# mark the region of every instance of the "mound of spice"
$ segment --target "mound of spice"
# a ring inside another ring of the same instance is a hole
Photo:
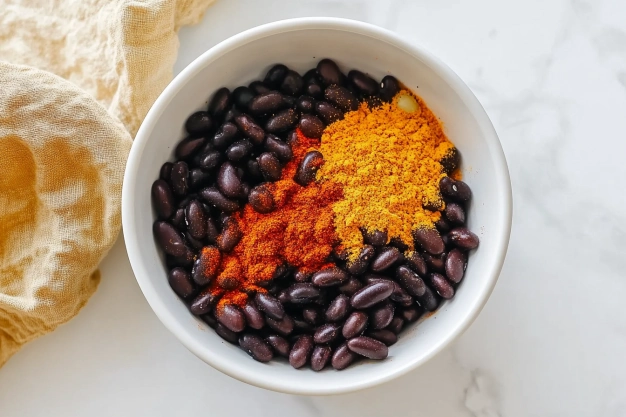
[[[395,96],[391,103],[385,103],[378,107],[371,108],[363,102],[357,111],[347,113],[344,118],[328,126],[323,133],[321,149],[325,163],[316,175],[319,180],[337,183],[343,188],[344,198],[333,204],[336,233],[345,248],[353,258],[364,244],[360,229],[386,231],[389,239],[396,237],[413,249],[412,231],[419,228],[434,228],[434,224],[440,217],[438,210],[444,206],[439,190],[439,181],[444,175],[440,161],[454,149],[454,145],[446,139],[440,122],[421,99],[404,90]]]

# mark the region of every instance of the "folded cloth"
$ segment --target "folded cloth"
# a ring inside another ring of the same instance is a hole
[[[124,168],[132,137],[155,99],[170,80],[178,46],[177,32],[180,26],[198,22],[211,0],[0,0],[0,135],[0,330],[0,366],[25,343],[54,329],[74,316],[95,290],[99,281],[98,265],[116,239],[121,225],[120,202]]]

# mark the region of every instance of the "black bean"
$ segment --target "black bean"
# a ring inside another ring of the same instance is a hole
[[[357,355],[348,349],[347,343],[342,343],[334,352],[331,359],[331,365],[334,369],[339,370],[345,369],[357,359]]]
[[[359,336],[351,339],[347,342],[348,349],[355,353],[368,358],[378,360],[386,358],[388,355],[388,348],[384,343],[369,337],[363,336]]]
[[[250,101],[254,98],[255,94],[252,90],[244,86],[240,86],[235,89],[232,93],[231,97],[233,102],[238,106],[238,108],[244,111],[248,108]]]
[[[388,298],[392,293],[394,289],[393,282],[384,282],[382,281],[369,284],[357,291],[351,298],[351,304],[353,308],[362,309],[370,307]]]
[[[312,352],[310,360],[311,364],[311,369],[315,371],[321,371],[328,363],[331,357],[332,350],[329,346],[321,345],[316,345]]]
[[[326,85],[341,84],[342,79],[343,75],[335,62],[329,59],[323,59],[318,63],[317,68],[317,73],[322,82]]]
[[[296,72],[292,70],[289,70],[286,75],[281,84],[280,88],[281,92],[288,95],[293,96],[300,94],[302,91],[304,84],[303,78]]]
[[[203,239],[206,235],[206,230],[207,218],[202,205],[199,201],[193,199],[187,206],[185,210],[185,220],[187,225],[187,229],[189,233],[193,238],[198,239]]]
[[[448,253],[444,252],[439,255],[433,255],[426,253],[423,255],[426,263],[430,271],[443,272],[445,267],[445,259]]]
[[[239,346],[254,359],[260,362],[269,362],[273,357],[273,352],[270,346],[260,337],[256,335],[252,334],[244,334],[239,337]]]
[[[305,91],[307,95],[312,97],[316,99],[321,99],[323,96],[323,88],[318,84],[309,84],[305,87]]]
[[[423,277],[427,272],[427,266],[425,261],[423,257],[416,251],[412,251],[405,255],[405,259],[409,267],[414,271]]]
[[[302,318],[295,317],[293,318],[294,324],[294,331],[300,333],[305,333],[310,334],[313,329],[313,326],[312,326]]]
[[[313,338],[309,335],[301,335],[296,341],[293,346],[289,355],[289,362],[293,367],[297,369],[302,367],[308,362],[313,349]]]
[[[406,322],[411,323],[417,320],[421,316],[422,310],[420,310],[414,307],[410,307],[402,310],[402,317]]]
[[[195,315],[200,316],[209,313],[219,300],[221,296],[221,293],[213,293],[207,288],[194,298],[190,305],[190,311]]]
[[[290,303],[297,304],[304,304],[313,302],[316,299],[320,297],[321,293],[320,289],[314,285],[309,283],[295,283],[286,289],[286,293],[287,299]]]
[[[471,250],[477,248],[479,245],[479,240],[478,236],[465,227],[460,227],[452,230],[448,233],[448,237],[451,243],[456,246],[464,250]]]
[[[298,98],[296,102],[296,110],[297,110],[301,113],[311,113],[314,111],[314,107],[315,101],[311,96],[303,95]]]
[[[368,316],[366,313],[359,311],[355,311],[347,318],[343,326],[342,330],[342,334],[344,338],[349,339],[359,335],[365,330],[368,324]]]
[[[339,287],[339,291],[343,294],[348,295],[346,296],[351,296],[364,286],[363,285],[357,278],[353,277],[351,277],[346,283]]]
[[[285,314],[281,320],[277,320],[267,316],[266,321],[267,325],[282,335],[285,336],[293,332],[294,326],[294,322],[291,316]]]
[[[465,254],[460,250],[455,248],[450,251],[447,256],[445,262],[445,273],[447,278],[451,281],[458,284],[463,278],[465,270],[467,266],[467,260]]]
[[[373,79],[367,75],[357,70],[351,70],[348,74],[348,79],[363,95],[368,96],[372,96],[377,94],[379,88],[379,84]]]
[[[349,299],[346,295],[340,294],[331,302],[325,314],[326,320],[332,322],[336,322],[344,319],[350,311],[350,303]]]
[[[210,313],[208,314],[202,315],[200,318],[210,327],[214,329],[216,327],[218,323],[214,316]]]
[[[170,181],[172,190],[177,196],[184,196],[188,191],[188,180],[189,170],[187,164],[183,161],[179,161],[173,164]]]
[[[250,139],[253,144],[257,145],[261,145],[263,142],[265,137],[265,133],[263,129],[255,122],[253,118],[248,115],[244,113],[239,115],[235,117],[234,121],[237,126],[244,136]]]
[[[217,310],[215,315],[218,321],[219,322],[230,330],[234,332],[240,332],[244,330],[246,326],[246,322],[245,317],[243,313],[240,308],[231,304],[227,304]]]
[[[249,302],[242,308],[248,326],[254,329],[261,329],[265,325],[265,321],[263,316],[257,307],[250,302]]]
[[[460,163],[460,154],[456,147],[452,147],[440,161],[442,167],[442,171],[448,175],[450,175],[459,167]]]
[[[381,82],[379,91],[379,95],[382,100],[386,102],[391,102],[394,96],[399,92],[400,88],[399,82],[394,76],[388,75],[383,78]]]
[[[376,330],[378,329],[382,329],[388,326],[392,321],[395,309],[392,303],[386,301],[382,306],[378,307],[371,312],[370,317],[371,328]]]
[[[358,100],[354,96],[347,88],[335,85],[330,85],[325,89],[324,94],[324,98],[329,102],[344,111],[352,111],[358,109]]]
[[[397,342],[398,338],[396,334],[390,330],[386,329],[381,329],[377,330],[374,330],[367,332],[367,336],[383,343],[387,346],[391,346]]]
[[[360,251],[357,259],[352,262],[347,262],[347,270],[350,274],[355,275],[359,275],[364,273],[367,269],[371,261],[375,254],[375,250],[373,246],[369,245],[365,245]]]
[[[397,237],[392,237],[389,242],[389,246],[391,246],[397,248],[401,253],[406,251],[409,249],[409,246],[398,237],[396,236]],[[403,255],[401,254],[401,259],[403,259]]]
[[[180,142],[176,147],[175,151],[175,155],[177,159],[182,159],[187,160],[191,158],[197,152],[201,150],[204,145],[206,141],[206,137],[192,137],[184,140]]]
[[[243,234],[236,219],[231,217],[225,224],[220,235],[217,237],[216,242],[217,247],[223,252],[228,252],[232,251],[242,238]]]
[[[248,107],[251,113],[257,116],[261,116],[274,113],[280,109],[283,108],[284,104],[283,95],[276,91],[271,91],[257,96],[252,99]]]
[[[240,197],[242,192],[241,187],[241,181],[238,176],[236,168],[229,162],[225,162],[221,167],[218,173],[217,180],[217,184],[218,188],[223,195],[227,197],[234,198]]]
[[[264,312],[267,316],[274,319],[279,320],[283,318],[285,314],[284,308],[278,299],[269,294],[257,292],[255,296],[255,300],[256,304],[260,311]]]
[[[201,169],[209,171],[214,169],[220,165],[223,159],[222,153],[216,150],[213,150],[203,154],[199,158],[198,165]]]
[[[159,175],[159,178],[167,182],[169,182],[173,165],[173,163],[169,162],[165,162],[161,167]]]
[[[248,201],[254,210],[260,213],[269,213],[275,209],[275,202],[272,194],[266,184],[260,184],[250,190],[248,197]]]
[[[277,181],[281,178],[282,169],[278,158],[271,153],[265,152],[257,157],[257,161],[261,172],[266,181]]]
[[[289,357],[289,353],[291,348],[289,342],[284,338],[280,336],[276,335],[268,335],[264,340],[272,347],[275,352],[281,356],[285,357]]]
[[[302,310],[302,315],[304,320],[308,323],[312,325],[316,326],[324,322],[324,315],[320,309],[313,307],[307,307]]]
[[[316,116],[311,114],[303,114],[300,119],[298,126],[301,131],[303,135],[309,138],[317,139],[321,138],[325,127],[323,122]]]
[[[185,236],[185,240],[189,243],[191,247],[197,251],[198,251],[204,247],[204,242],[195,238],[188,233],[186,233]]]
[[[471,198],[471,190],[469,186],[464,182],[459,180],[455,180],[449,177],[445,176],[439,182],[441,194],[446,197],[450,198],[456,201],[463,202],[469,201]]]
[[[218,323],[215,328],[215,332],[221,337],[225,340],[231,343],[236,344],[238,343],[238,335],[224,326],[220,323]]]
[[[186,246],[182,235],[169,223],[162,221],[158,221],[154,223],[153,230],[156,240],[165,253],[177,257],[185,256],[189,250]]]
[[[312,275],[310,272],[296,271],[293,278],[295,282],[303,283],[305,282],[309,282]]]
[[[323,155],[318,151],[310,151],[305,155],[300,164],[296,172],[294,179],[295,182],[303,186],[305,186],[309,184],[315,180],[317,172],[324,162]]]
[[[272,134],[268,134],[266,137],[264,146],[266,150],[274,154],[279,160],[281,162],[285,163],[292,159],[293,155],[291,148],[289,145],[276,136]]]
[[[244,140],[239,140],[235,142],[229,146],[225,153],[227,158],[231,161],[235,162],[239,161],[250,154],[253,148],[252,143],[247,139],[242,139]]]
[[[451,224],[459,226],[465,224],[465,211],[462,206],[456,203],[447,203],[445,208],[444,213],[447,219]]]
[[[261,95],[270,92],[271,90],[268,85],[267,85],[261,81],[256,80],[249,84],[248,88],[253,91],[254,95]]]
[[[216,91],[211,100],[208,106],[208,111],[214,118],[219,119],[225,114],[227,110],[231,103],[230,97],[230,93],[229,89],[224,87]]]
[[[293,128],[298,121],[298,116],[294,109],[290,108],[281,111],[269,118],[265,125],[265,131],[272,133],[278,133],[286,131]]]
[[[192,190],[196,190],[211,183],[212,179],[212,174],[206,172],[199,168],[195,168],[190,171],[189,176],[189,186]]]
[[[211,117],[209,113],[204,111],[198,111],[189,116],[185,123],[185,128],[188,133],[193,136],[201,136],[205,135],[210,132],[213,126],[213,122]]]
[[[451,228],[449,223],[442,217],[440,219],[435,222],[435,226],[440,233],[442,234],[448,232]]]
[[[399,266],[396,270],[396,278],[399,284],[410,294],[417,297],[424,295],[426,288],[424,281],[413,271],[406,266]]]
[[[323,344],[330,343],[338,337],[340,333],[341,325],[336,323],[328,323],[324,324],[317,328],[313,336],[314,342],[318,344]]]
[[[429,287],[425,287],[425,293],[421,296],[417,297],[416,302],[423,308],[428,311],[434,311],[438,306],[439,300]]]
[[[451,299],[454,295],[454,289],[451,285],[446,279],[443,275],[437,273],[433,273],[429,275],[429,279],[430,283],[436,291],[441,297],[445,299]]]
[[[174,212],[174,198],[170,187],[166,181],[162,179],[158,179],[153,183],[151,191],[152,199],[157,215],[161,219],[166,219],[172,216]]]
[[[370,267],[371,270],[377,272],[383,271],[389,268],[395,263],[401,259],[401,253],[397,248],[393,247],[384,247],[379,253],[372,261]]]
[[[405,306],[405,307],[409,306],[413,304],[413,299],[409,293],[403,289],[397,282],[391,297],[390,295],[390,300],[401,306]]]
[[[207,187],[199,192],[199,196],[206,202],[210,205],[224,212],[230,213],[239,210],[240,207],[238,202],[234,200],[229,199],[222,194],[217,188],[213,187]]]
[[[253,159],[249,159],[246,163],[245,165],[247,169],[247,171],[250,177],[254,180],[255,180],[259,181],[263,179],[263,177],[259,167],[258,163],[255,158]]]
[[[217,131],[213,137],[213,146],[218,149],[225,149],[239,137],[239,131],[237,127],[234,123],[229,121],[223,124]]]
[[[214,219],[208,218],[207,221],[207,231],[206,236],[207,240],[210,244],[214,244],[217,242],[217,238],[219,234],[219,231],[213,220]]]
[[[323,287],[333,286],[340,285],[344,283],[349,279],[349,275],[344,271],[336,267],[331,267],[319,271],[313,274],[311,278],[311,282],[315,285]]]
[[[303,75],[303,79],[305,83],[305,84],[309,84],[314,83],[318,84],[321,82],[317,73],[317,68],[313,68],[309,70]]]
[[[278,291],[279,287],[275,285],[268,291],[272,294],[276,295],[277,292],[277,299],[283,304],[288,303],[290,302],[288,293],[286,289],[285,289]]]
[[[171,287],[177,295],[184,299],[188,298],[194,294],[196,289],[191,279],[190,275],[184,268],[178,267],[171,269],[168,275],[168,281]]]
[[[395,334],[399,334],[404,326],[404,319],[400,317],[394,317],[390,324],[385,328],[391,331]]]
[[[372,230],[362,229],[361,231],[365,243],[375,246],[382,246],[386,244],[388,239],[388,235],[386,231]]]
[[[279,87],[289,71],[289,70],[285,65],[281,64],[276,64],[269,69],[263,81],[264,83],[272,88],[276,88]]]
[[[324,101],[320,101],[315,104],[315,112],[317,113],[324,123],[329,124],[344,118],[343,112],[332,105]]]
[[[221,260],[221,255],[218,249],[212,246],[206,246],[200,253],[194,263],[192,270],[192,277],[195,283],[201,286],[204,286],[208,284],[217,276]]]
[[[171,220],[171,224],[177,229],[182,232],[182,231],[186,230],[185,217],[185,210],[182,208],[178,208],[175,212]]]
[[[440,254],[445,250],[445,246],[441,237],[436,229],[423,228],[419,228],[414,230],[412,234],[416,244],[420,246],[425,250],[430,253],[436,255]]]

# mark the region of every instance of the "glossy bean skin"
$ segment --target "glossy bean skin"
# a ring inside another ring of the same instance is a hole
[[[336,322],[340,321],[346,317],[351,310],[349,298],[346,295],[340,294],[331,302],[326,311],[325,316],[327,321],[332,322]]]
[[[395,334],[399,334],[404,326],[404,319],[400,317],[394,317],[390,323],[386,328],[387,329],[391,331]]]
[[[354,275],[360,275],[364,273],[367,269],[371,261],[375,254],[375,250],[373,246],[369,245],[365,245],[361,250],[359,254],[357,259],[353,262],[348,262],[346,270],[351,274]]]
[[[369,284],[359,290],[353,294],[350,301],[353,308],[362,309],[370,307],[388,298],[392,293],[394,289],[393,282],[387,282],[382,281]]]
[[[207,218],[207,229],[206,238],[209,244],[215,245],[217,241],[217,237],[219,236],[219,231],[215,223],[212,218]]]
[[[279,87],[289,71],[289,70],[285,65],[281,64],[276,64],[269,69],[263,81],[263,83],[271,87],[271,88],[275,88]]]
[[[265,131],[255,122],[253,118],[248,115],[244,113],[239,115],[234,118],[234,121],[240,132],[251,141],[254,145],[261,145],[265,137]]]
[[[185,221],[187,225],[187,231],[193,238],[198,239],[203,239],[206,235],[207,217],[204,211],[202,204],[196,200],[192,200],[187,206],[185,210]]]
[[[463,278],[465,270],[467,266],[467,259],[464,253],[460,250],[455,248],[450,251],[447,256],[445,262],[445,273],[447,278],[454,283],[458,284]]]
[[[271,91],[270,87],[263,82],[258,80],[250,83],[248,87],[251,91],[252,90],[255,95],[256,96],[265,94]]]
[[[240,112],[237,107],[233,105],[230,109],[228,109],[223,118],[224,123],[234,123],[234,119],[241,114],[241,110]]]
[[[405,254],[405,259],[408,266],[415,272],[421,276],[425,276],[427,272],[427,266],[425,261],[423,257],[417,251],[413,251],[408,254]]]
[[[177,159],[181,159],[185,160],[189,159],[205,145],[206,139],[203,137],[196,138],[192,137],[179,142],[175,149],[175,155]]]
[[[250,190],[248,197],[248,201],[254,210],[260,213],[267,213],[272,212],[275,208],[275,202],[272,194],[266,184],[260,184]]]
[[[355,311],[347,318],[342,328],[342,334],[345,339],[350,339],[361,334],[367,327],[369,318],[367,314],[361,311]]]
[[[352,111],[357,109],[359,105],[358,100],[354,96],[347,88],[335,85],[330,85],[325,89],[324,94],[324,98],[329,102],[344,111]]]
[[[189,176],[189,185],[190,189],[194,191],[211,183],[213,177],[211,174],[204,171],[198,168],[195,168],[190,171]]]
[[[252,334],[244,334],[239,337],[238,341],[240,347],[254,359],[260,362],[269,362],[273,357],[273,352],[269,344],[265,342],[262,338],[256,335]]]
[[[281,84],[280,89],[281,92],[288,95],[293,96],[299,95],[301,93],[304,86],[304,81],[302,77],[295,71],[289,70],[285,76]]]
[[[450,223],[450,224],[459,226],[465,224],[465,211],[461,205],[456,203],[448,203],[445,208],[444,213],[446,218]]]
[[[444,217],[441,217],[440,219],[435,222],[435,226],[440,233],[441,234],[448,232],[451,228],[450,224],[447,221]],[[443,234],[442,237],[443,239]]]
[[[316,99],[319,99],[323,97],[323,91],[322,87],[318,84],[310,84],[305,87],[305,90],[306,94]]]
[[[440,161],[441,166],[442,164],[443,172],[448,175],[452,175],[455,170],[459,167],[460,163],[460,154],[457,148],[453,146]]]
[[[298,271],[297,270],[294,274],[294,281],[300,283],[310,282],[310,281],[312,274],[308,272]]]
[[[221,294],[217,294],[210,292],[207,288],[199,294],[194,298],[190,305],[190,310],[194,315],[199,316],[209,313],[215,305],[216,305],[220,298]]]
[[[255,296],[255,300],[257,307],[269,317],[276,320],[280,320],[284,317],[285,313],[284,309],[280,301],[271,295],[270,294],[257,292]]]
[[[318,63],[317,68],[317,73],[321,81],[326,85],[341,84],[342,78],[342,74],[335,62],[329,59],[323,59]]]
[[[269,133],[266,137],[264,146],[267,151],[272,153],[278,158],[280,162],[285,163],[291,160],[293,156],[293,154],[290,146],[286,143],[281,140],[276,136]]]
[[[158,179],[153,183],[151,191],[152,200],[158,217],[163,220],[170,218],[174,214],[175,206],[174,197],[170,187],[166,181],[162,179]]]
[[[208,111],[213,117],[217,119],[221,119],[224,115],[229,107],[231,103],[230,96],[230,90],[224,87],[217,90],[210,101],[208,107]]]
[[[270,182],[277,181],[280,179],[282,173],[282,169],[278,158],[271,153],[267,152],[263,152],[257,159],[259,166],[261,172],[265,180]]]
[[[237,174],[237,171],[234,165],[229,162],[225,162],[220,168],[217,177],[217,185],[219,190],[225,197],[232,198],[240,197],[242,193],[242,183]]]
[[[311,356],[310,360],[311,364],[311,369],[314,371],[320,371],[325,368],[327,364],[328,364],[332,354],[332,350],[329,346],[323,345],[316,345],[313,350]]]
[[[210,132],[210,131],[213,126],[213,122],[211,117],[209,113],[204,111],[199,111],[189,116],[185,124],[185,128],[188,133],[193,136],[201,136]]]
[[[479,240],[478,236],[465,227],[460,227],[451,230],[448,234],[448,239],[449,237],[451,243],[457,247],[464,250],[469,250],[476,249],[479,245]]]
[[[446,176],[441,179],[439,184],[441,193],[444,196],[459,202],[465,202],[471,200],[471,190],[469,186],[464,182],[459,180],[455,180]]]
[[[345,369],[357,359],[357,355],[348,348],[347,343],[344,343],[337,348],[333,353],[331,360],[331,365],[334,369],[339,370]]]
[[[444,270],[445,259],[448,253],[444,252],[439,255],[432,255],[425,252],[424,257],[425,261],[428,266],[429,271],[436,272],[443,272]]]
[[[232,100],[236,106],[240,109],[245,111],[247,109],[250,102],[255,96],[254,92],[250,88],[243,86],[241,86],[234,89],[231,95]]]
[[[416,300],[421,307],[428,311],[434,311],[438,307],[439,303],[438,299],[429,287],[426,287],[423,295],[416,298],[418,299]]]
[[[343,112],[335,107],[329,103],[324,101],[320,101],[315,104],[315,112],[321,119],[325,124],[330,124],[338,120],[344,119]]]
[[[307,307],[302,310],[302,316],[305,321],[310,324],[314,326],[321,325],[324,321],[324,314],[319,308],[311,307]]]
[[[234,305],[230,304],[226,304],[221,308],[216,311],[215,316],[219,323],[220,323],[230,330],[234,332],[240,332],[244,330],[246,326],[246,322],[245,317],[243,313],[240,308]]]
[[[397,248],[393,247],[387,247],[382,249],[376,257],[371,261],[370,269],[375,272],[380,272],[386,270],[399,260],[401,259],[401,253]]]
[[[223,154],[217,150],[213,150],[202,154],[199,158],[198,165],[201,169],[206,171],[210,171],[220,166],[223,160]]]
[[[237,127],[234,123],[229,121],[221,125],[213,137],[212,142],[213,146],[217,149],[225,149],[231,144],[237,140],[240,136],[239,131]]]
[[[222,194],[217,188],[213,187],[208,187],[203,189],[199,192],[199,196],[207,203],[212,206],[224,212],[229,213],[239,210],[240,206],[238,202],[234,200],[229,199]]]
[[[416,243],[420,245],[423,249],[432,254],[435,255],[441,254],[445,249],[445,246],[441,237],[436,229],[419,228],[413,231],[413,236]]]
[[[298,98],[296,102],[296,110],[299,112],[304,114],[311,113],[314,111],[314,107],[315,101],[312,96],[303,95]]]
[[[220,323],[218,323],[215,328],[215,332],[221,337],[228,342],[234,344],[238,344],[238,334],[232,331]]]
[[[274,113],[283,107],[284,103],[282,94],[276,91],[271,91],[266,93],[259,95],[253,98],[249,104],[249,109],[252,114],[259,116],[270,114]]]
[[[313,336],[313,339],[316,344],[326,344],[331,342],[339,336],[341,328],[341,325],[336,323],[328,323],[322,325],[318,327]]]
[[[378,91],[379,84],[373,79],[360,71],[356,70],[351,70],[348,74],[348,78],[356,87],[362,94],[366,96],[370,96],[375,95]]]
[[[298,127],[306,137],[310,138],[319,139],[322,135],[325,128],[324,124],[320,118],[312,114],[302,114],[299,121]]]
[[[177,229],[182,232],[186,230],[185,215],[185,210],[182,208],[178,208],[175,212],[171,220],[171,224]]]
[[[277,113],[273,116],[269,118],[265,125],[265,131],[272,133],[278,133],[286,131],[291,129],[295,126],[298,121],[298,116],[294,109],[288,108],[290,109],[283,110]]]
[[[397,342],[398,338],[396,334],[390,330],[386,329],[381,329],[377,330],[368,331],[367,336],[380,342],[387,346],[391,346]]]
[[[325,287],[340,285],[344,283],[349,279],[349,275],[344,271],[336,267],[324,269],[313,274],[311,278],[311,282],[316,286]]]
[[[388,239],[388,235],[386,231],[372,230],[373,231],[366,230],[362,230],[364,241],[367,244],[378,247],[386,244]]]
[[[297,339],[292,348],[289,355],[289,362],[291,366],[297,369],[303,367],[308,362],[314,346],[313,339],[310,335],[303,335]]]
[[[411,295],[407,291],[402,288],[401,284],[396,283],[396,285],[392,294],[390,297],[390,300],[401,306],[407,307],[413,304],[414,301]]]
[[[403,309],[401,314],[403,319],[408,323],[411,323],[417,320],[421,315],[421,311],[414,307],[411,307]]]
[[[186,246],[182,235],[169,223],[162,221],[158,221],[154,223],[153,232],[157,242],[164,252],[175,257],[182,257],[186,255],[189,250]]]
[[[200,240],[193,238],[188,232],[184,234],[184,237],[186,241],[191,247],[197,251],[201,249],[205,245],[203,244],[205,243]]]
[[[183,161],[179,161],[173,164],[171,175],[170,178],[170,183],[172,190],[176,195],[180,196],[184,196],[188,191],[188,178],[189,172],[188,165]]]
[[[291,108],[294,109],[296,104],[296,98],[292,96],[288,95],[283,95],[283,107],[287,108]]]
[[[265,323],[264,317],[256,306],[249,302],[242,309],[244,315],[248,326],[254,329],[260,329],[264,327]]]
[[[173,165],[173,163],[169,162],[165,162],[161,167],[159,174],[159,179],[169,182],[170,180],[171,172]]]
[[[324,162],[323,155],[318,151],[310,151],[305,155],[300,164],[296,172],[294,179],[295,182],[302,186],[306,186],[315,180],[317,171],[320,169]]]
[[[191,276],[185,269],[180,267],[176,267],[171,270],[168,275],[168,281],[171,287],[178,296],[184,299],[188,299],[190,297],[194,294],[196,290],[195,286],[191,280]]]
[[[291,349],[291,347],[289,343],[286,339],[281,336],[275,335],[270,335],[265,338],[265,340],[273,349],[277,354],[283,357],[289,357],[289,353]]]
[[[286,289],[286,294],[288,302],[295,304],[305,304],[310,303],[314,301],[320,297],[321,293],[319,289],[315,285],[308,283],[295,283]]]
[[[379,92],[379,95],[382,100],[386,102],[391,102],[392,98],[400,91],[400,86],[398,80],[394,77],[390,75],[386,75],[381,81]]]
[[[253,148],[252,143],[247,139],[241,139],[243,140],[238,140],[233,143],[226,149],[225,154],[228,160],[235,162],[242,160],[250,154]]]
[[[431,273],[429,277],[430,282],[433,287],[440,296],[445,299],[451,299],[454,295],[454,289],[446,279],[443,275],[436,273]]]
[[[370,322],[371,328],[375,330],[382,329],[386,327],[390,324],[393,319],[395,308],[392,303],[386,302],[381,306],[372,311],[370,315]]]
[[[386,358],[388,355],[388,348],[384,343],[372,338],[364,336],[359,336],[351,339],[347,342],[348,349],[357,354],[366,357],[370,359],[379,360]]]
[[[232,251],[239,242],[243,235],[243,234],[235,218],[230,218],[223,227],[222,232],[218,235],[216,243],[217,247],[223,252],[228,252]]]

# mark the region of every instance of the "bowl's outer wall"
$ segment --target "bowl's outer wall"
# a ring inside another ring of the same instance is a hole
[[[276,23],[253,29],[228,40],[210,50],[189,66],[172,82],[154,105],[137,135],[128,163],[123,192],[123,214],[124,234],[133,271],[149,303],[162,321],[191,351],[216,368],[240,380],[274,390],[302,394],[326,394],[352,391],[389,380],[426,361],[462,332],[474,319],[486,301],[494,286],[505,256],[511,221],[511,190],[506,163],[496,134],[483,109],[469,90],[453,72],[421,49],[405,44],[390,33],[366,24],[338,19],[296,19]],[[444,304],[435,315],[404,332],[387,360],[374,364],[364,362],[338,373],[330,369],[317,373],[307,370],[295,370],[283,361],[262,364],[252,360],[240,349],[225,342],[201,321],[192,316],[168,285],[162,259],[153,241],[152,224],[155,218],[150,201],[150,188],[163,162],[172,159],[174,146],[185,135],[182,127],[188,115],[205,107],[212,93],[222,86],[233,88],[261,78],[272,64],[280,62],[302,73],[311,68],[322,58],[330,58],[336,61],[344,72],[354,68],[368,73],[377,80],[390,73],[423,98],[444,124],[445,132],[462,153],[464,178],[474,190],[467,223],[481,238],[481,246],[471,257],[465,278],[454,299]]]

